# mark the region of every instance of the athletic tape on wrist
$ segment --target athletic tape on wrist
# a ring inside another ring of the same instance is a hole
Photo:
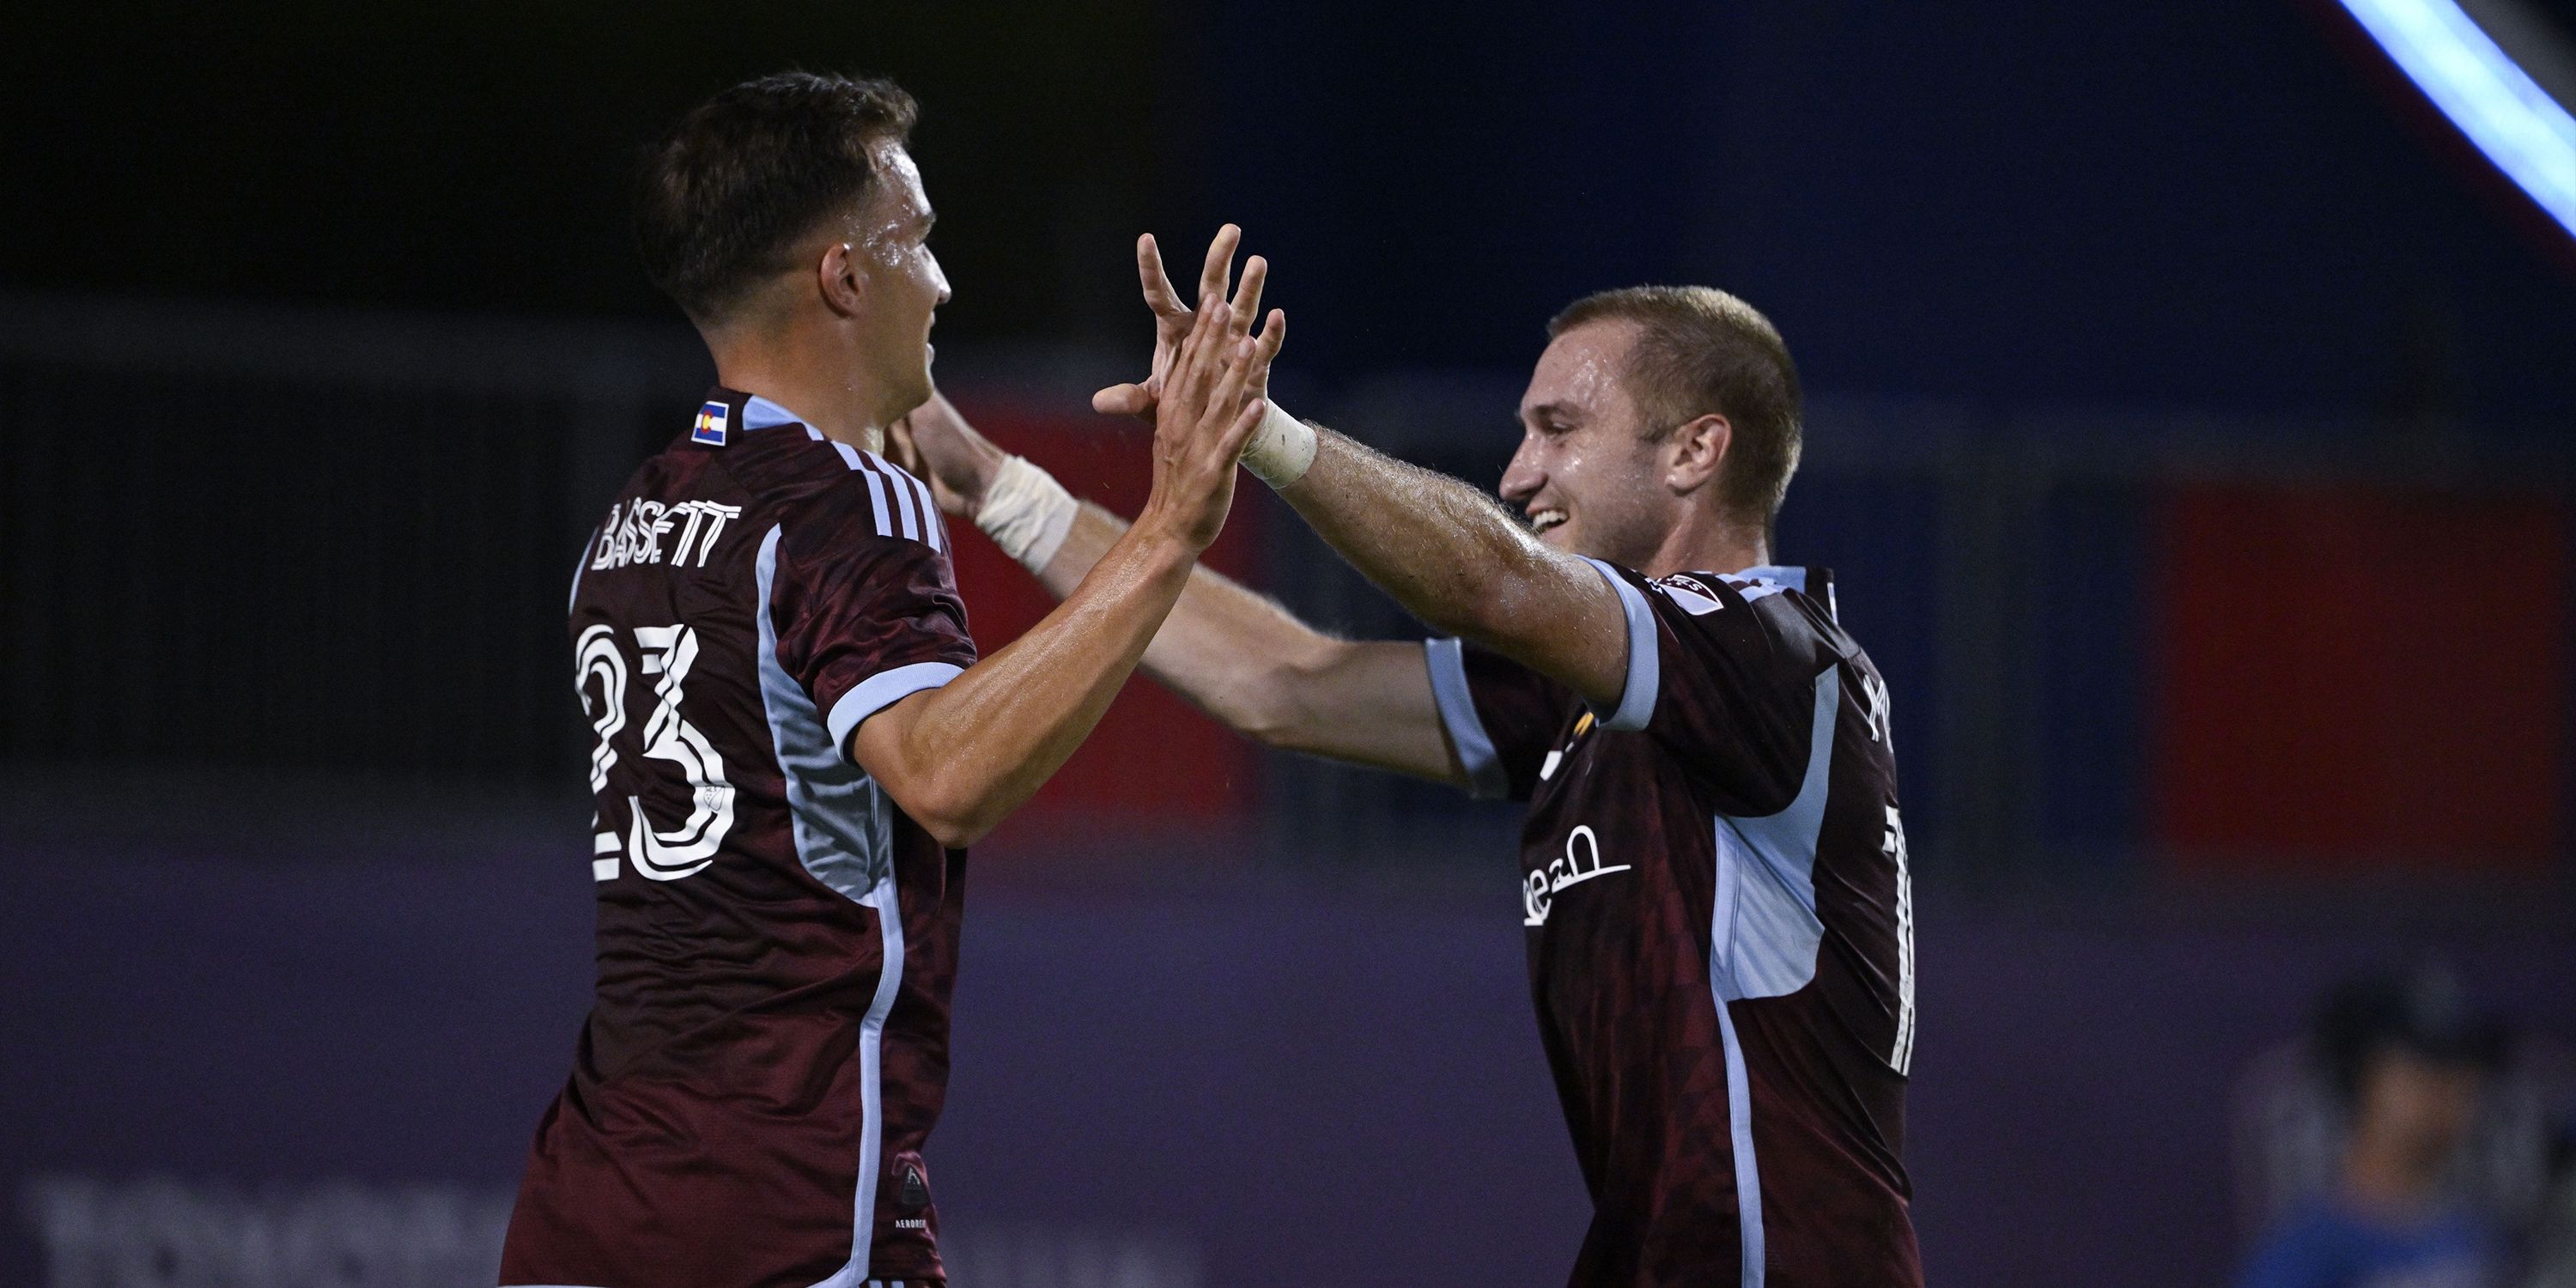
[[[1070,493],[1047,472],[1014,454],[1002,465],[987,488],[974,522],[1008,555],[1030,571],[1039,572],[1053,559],[1066,537],[1080,507]]]
[[[1251,438],[1241,458],[1242,465],[1275,489],[1283,488],[1299,480],[1311,465],[1317,450],[1317,440],[1313,429],[1284,411],[1274,400],[1266,403],[1263,419]]]

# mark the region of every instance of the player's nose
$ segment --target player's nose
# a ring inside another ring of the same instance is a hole
[[[1529,438],[1525,437],[1503,474],[1498,491],[1503,500],[1516,507],[1525,505],[1546,484],[1546,475],[1533,458]]]

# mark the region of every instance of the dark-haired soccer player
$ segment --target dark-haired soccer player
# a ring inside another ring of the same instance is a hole
[[[1920,1284],[1902,1151],[1903,1093],[1914,1042],[1911,905],[1884,684],[1841,626],[1824,572],[1769,565],[1772,522],[1800,453],[1795,367],[1775,329],[1743,301],[1709,288],[1635,288],[1586,297],[1557,316],[1520,408],[1524,439],[1501,484],[1521,523],[1467,484],[1407,466],[1272,409],[1262,434],[1299,440],[1264,477],[1345,557],[1428,623],[1464,637],[1419,644],[1335,641],[1218,575],[1199,570],[1144,658],[1147,669],[1228,723],[1268,744],[1418,775],[1529,802],[1518,891],[1543,1039],[1595,1209],[1573,1284],[1848,1288]],[[1061,541],[1013,551],[1060,595],[1119,537],[1121,523],[978,437],[937,401],[904,427],[947,497],[989,529],[1055,528]],[[1102,391],[1101,410],[1147,410],[1192,322],[1148,240],[1138,248],[1147,297],[1163,324],[1152,381]],[[1223,289],[1232,249],[1221,242],[1206,262],[1201,296]],[[1244,270],[1251,297],[1265,265]]]
[[[1258,339],[1222,331],[1223,300],[1181,347],[1157,422],[1152,499],[1055,612],[1015,643],[979,662],[951,576],[948,539],[927,487],[880,456],[884,426],[930,396],[927,332],[949,288],[926,243],[933,216],[905,142],[915,105],[893,84],[793,74],[741,84],[691,113],[648,165],[637,229],[647,271],[701,329],[722,380],[674,443],[635,472],[586,551],[569,607],[580,691],[598,737],[590,759],[598,910],[596,998],[566,1087],[540,1123],[503,1254],[502,1283],[600,1288],[779,1288],[941,1282],[925,1140],[943,1101],[965,847],[1027,798],[1091,730],[1228,514],[1236,460],[1260,419],[1241,394],[1279,347],[1277,320]]]

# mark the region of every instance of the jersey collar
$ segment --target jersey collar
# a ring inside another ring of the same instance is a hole
[[[1743,569],[1726,575],[1733,578],[1747,580],[1766,580],[1778,583],[1803,593],[1807,591],[1810,570],[1802,566],[1760,565]]]
[[[805,419],[778,403],[757,395],[749,395],[743,407],[743,425],[746,430],[758,430],[786,424],[810,424]]]
[[[719,385],[711,388],[705,396],[707,402],[726,404],[732,411],[732,423],[742,431],[749,432],[790,424],[811,424],[794,411],[770,399]]]
[[[1838,606],[1830,570],[1803,566],[1759,565],[1725,575],[1738,580],[1768,581],[1797,591],[1820,603],[1826,610],[1829,617],[1838,620]]]

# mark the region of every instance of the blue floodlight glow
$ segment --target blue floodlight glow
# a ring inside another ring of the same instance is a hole
[[[2411,81],[2494,164],[2572,235],[2576,235],[2576,121],[2451,0],[2340,0]]]

